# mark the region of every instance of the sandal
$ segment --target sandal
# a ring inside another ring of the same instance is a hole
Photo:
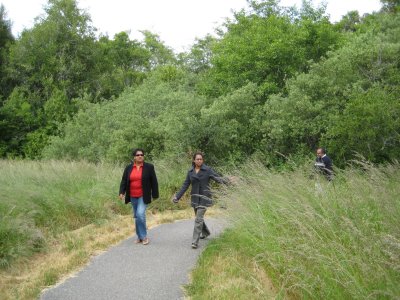
[[[139,244],[143,242],[142,241],[141,239],[136,239],[135,242],[135,244]]]
[[[145,245],[149,244],[149,240],[147,237],[143,239],[142,244]]]

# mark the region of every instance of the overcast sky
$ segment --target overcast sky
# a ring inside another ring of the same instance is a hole
[[[132,33],[130,38],[139,39],[143,38],[138,30],[148,30],[159,35],[161,39],[167,45],[178,51],[188,50],[196,38],[202,38],[208,33],[213,34],[215,28],[222,24],[225,18],[232,18],[232,11],[237,11],[243,8],[247,8],[247,0],[115,0],[111,1],[91,0],[78,0],[78,6],[88,12],[94,25],[100,33],[107,34],[111,37],[116,33],[128,30]],[[48,0],[0,0],[6,9],[8,18],[13,23],[12,32],[16,36],[25,28],[31,28],[34,23],[34,18],[43,13],[43,7]],[[379,10],[381,5],[379,0],[327,0],[327,12],[331,17],[331,22],[336,22],[349,11],[356,10],[361,14],[368,13]],[[301,5],[302,0],[281,0],[281,6]],[[316,5],[323,1],[317,0],[311,1]]]

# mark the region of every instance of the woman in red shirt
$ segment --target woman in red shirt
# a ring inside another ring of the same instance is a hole
[[[121,199],[125,199],[125,203],[131,203],[133,211],[133,216],[135,220],[135,228],[137,236],[136,243],[141,243],[146,246],[149,242],[147,235],[146,220],[146,209],[148,204],[151,203],[152,198],[154,199],[159,198],[158,183],[154,167],[152,164],[144,162],[144,150],[139,148],[133,150],[133,162],[125,167],[120,186],[119,196]]]

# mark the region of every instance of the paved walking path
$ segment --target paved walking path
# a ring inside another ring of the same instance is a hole
[[[155,299],[183,299],[184,295],[182,285],[189,283],[189,274],[195,265],[199,255],[207,242],[220,233],[226,225],[223,221],[216,219],[205,219],[212,235],[204,240],[200,240],[199,249],[191,249],[191,242],[194,219],[159,225],[148,232],[150,244],[146,246],[134,243],[135,237],[130,238],[111,248],[106,252],[93,258],[87,266],[73,277],[54,287],[43,292],[40,298],[42,300],[80,300],[94,300]]]

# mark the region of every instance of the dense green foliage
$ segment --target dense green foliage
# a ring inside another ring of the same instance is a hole
[[[319,63],[313,64],[307,74],[301,74],[287,83],[288,95],[274,95],[265,105],[266,116],[262,130],[265,138],[263,142],[265,146],[274,145],[273,150],[286,154],[301,153],[313,149],[319,144],[325,144],[340,163],[352,158],[356,152],[374,161],[380,162],[398,158],[400,115],[399,65],[397,59],[400,52],[400,43],[399,16],[383,16],[378,16],[379,22],[374,21],[364,26],[365,34],[349,34],[347,43],[340,49],[331,53]],[[385,28],[383,32],[376,33],[377,27]]]
[[[241,87],[249,82],[256,83],[262,92],[266,95],[282,91],[285,85],[285,80],[292,77],[297,73],[307,71],[310,60],[318,61],[329,50],[335,48],[340,41],[340,34],[321,11],[312,9],[306,2],[303,10],[286,12],[277,8],[275,13],[268,13],[269,6],[258,9],[253,6],[253,11],[248,13],[242,12],[236,14],[234,20],[226,24],[226,32],[221,38],[219,42],[214,44],[211,60],[213,66],[207,74],[206,81],[199,84],[207,93],[213,95],[221,95]]]
[[[324,177],[309,178],[309,166],[295,168],[293,172],[272,172],[258,163],[248,163],[240,173],[242,181],[219,196],[219,200],[227,203],[228,213],[234,226],[209,244],[193,274],[191,283],[186,290],[193,299],[227,299],[235,297],[257,299],[358,299],[396,299],[400,296],[399,279],[400,258],[399,254],[400,236],[398,217],[400,213],[399,194],[400,169],[397,163],[380,167],[359,161],[362,167],[354,166],[338,173],[334,183],[326,181]],[[264,273],[274,282],[275,294],[271,296],[271,288],[265,285],[265,277]]]
[[[77,113],[80,107],[79,99],[83,98],[93,103],[109,100],[118,95],[126,88],[140,84],[148,72],[159,65],[175,61],[171,50],[162,44],[157,35],[143,31],[145,38],[143,42],[129,39],[128,33],[122,32],[117,34],[112,41],[106,36],[95,37],[96,30],[91,24],[90,16],[78,8],[75,0],[49,0],[44,15],[37,19],[34,27],[23,31],[21,35],[14,43],[0,44],[2,57],[8,53],[1,65],[2,83],[0,114],[2,118],[1,124],[0,155],[10,157],[19,156],[33,158],[40,158],[42,149],[48,142],[49,136],[60,134],[58,126]],[[0,23],[4,42],[9,25],[2,8]],[[7,67],[3,78],[4,66]],[[5,79],[7,84],[3,89]]]
[[[186,156],[198,149],[207,152],[208,161],[235,165],[251,155],[260,158],[268,165],[276,166],[288,159],[295,160],[309,156],[317,146],[325,146],[337,166],[342,166],[359,154],[375,162],[384,162],[399,158],[399,84],[400,20],[397,1],[382,1],[382,11],[360,17],[358,12],[350,12],[337,24],[330,23],[323,6],[315,8],[306,0],[301,8],[281,7],[278,1],[249,1],[249,9],[238,12],[218,30],[218,37],[207,36],[197,40],[188,53],[176,54],[155,35],[143,30],[143,41],[131,40],[126,32],[122,32],[112,37],[96,35],[88,14],[78,8],[75,0],[49,0],[43,16],[37,20],[33,28],[24,31],[15,41],[9,34],[9,23],[2,9],[2,47],[5,61],[2,65],[6,86],[0,108],[0,154],[5,157],[54,158],[83,159],[95,162],[106,161],[127,161],[130,148],[137,146],[143,147],[150,157],[171,158]]]
[[[8,97],[9,90],[12,85],[7,75],[7,58],[9,54],[9,49],[10,45],[14,42],[14,38],[11,31],[11,21],[7,19],[7,16],[5,8],[3,5],[0,5],[0,104],[2,104],[3,100]]]
[[[53,138],[49,147],[44,150],[44,156],[48,158],[64,157],[70,159],[85,159],[91,161],[112,161],[129,160],[131,145],[137,145],[145,148],[149,159],[163,153],[181,153],[185,156],[186,150],[185,146],[193,144],[191,133],[196,131],[198,117],[207,100],[203,97],[197,95],[188,89],[185,89],[175,82],[185,79],[185,75],[172,66],[157,70],[146,82],[136,89],[126,91],[115,101],[96,104],[88,103],[86,109],[81,109],[72,121],[65,125],[62,136]]]

